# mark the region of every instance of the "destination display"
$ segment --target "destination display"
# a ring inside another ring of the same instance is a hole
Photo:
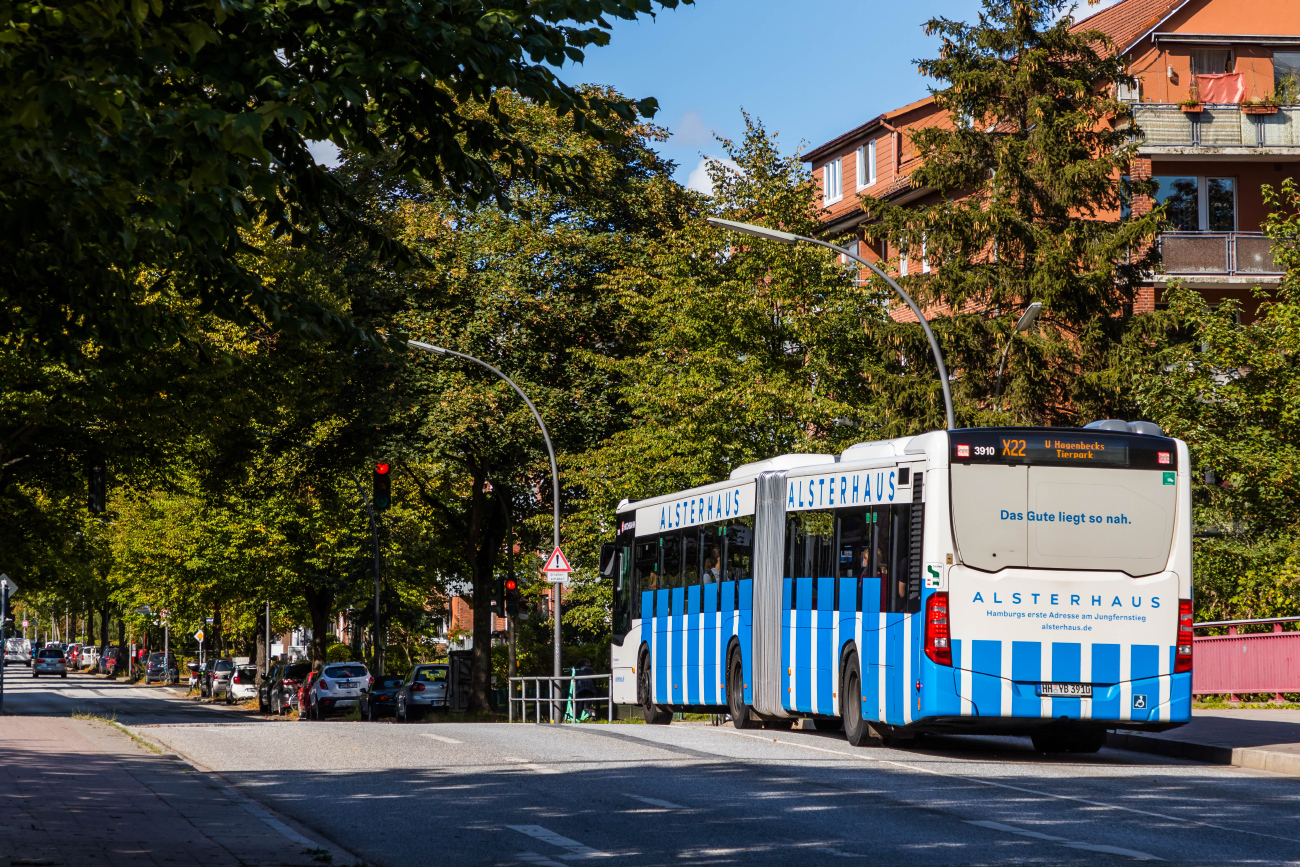
[[[1008,428],[959,430],[951,433],[951,460],[956,463],[1096,466],[1176,470],[1176,441],[1163,437],[1118,434],[1100,431],[1076,429],[1022,429]]]

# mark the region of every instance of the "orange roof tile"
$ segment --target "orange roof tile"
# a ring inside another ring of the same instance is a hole
[[[1104,32],[1114,41],[1119,52],[1125,52],[1143,35],[1175,9],[1185,4],[1189,0],[1122,0],[1114,5],[1077,22],[1071,30],[1098,30]]]

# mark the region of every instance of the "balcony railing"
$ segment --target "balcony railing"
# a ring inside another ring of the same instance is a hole
[[[1151,146],[1221,147],[1244,148],[1300,147],[1300,106],[1281,106],[1275,114],[1249,114],[1238,105],[1207,105],[1200,113],[1184,113],[1178,105],[1156,104],[1135,104],[1133,108],[1135,124],[1142,130],[1144,144]]]
[[[1168,275],[1275,275],[1283,273],[1275,264],[1270,241],[1260,233],[1169,232],[1160,235],[1160,245],[1164,270]]]

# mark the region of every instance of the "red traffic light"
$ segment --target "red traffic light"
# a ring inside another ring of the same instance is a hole
[[[375,466],[375,472],[381,475],[387,474],[390,468],[388,463],[377,463]]]
[[[505,589],[508,591],[513,591],[517,589],[517,583],[515,579],[507,579],[505,582]]]

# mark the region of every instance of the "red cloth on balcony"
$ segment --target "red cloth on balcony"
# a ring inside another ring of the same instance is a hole
[[[1223,73],[1225,74],[1197,75],[1196,81],[1199,92],[1199,98],[1202,103],[1234,104],[1242,102],[1245,97],[1243,77],[1241,73]]]

